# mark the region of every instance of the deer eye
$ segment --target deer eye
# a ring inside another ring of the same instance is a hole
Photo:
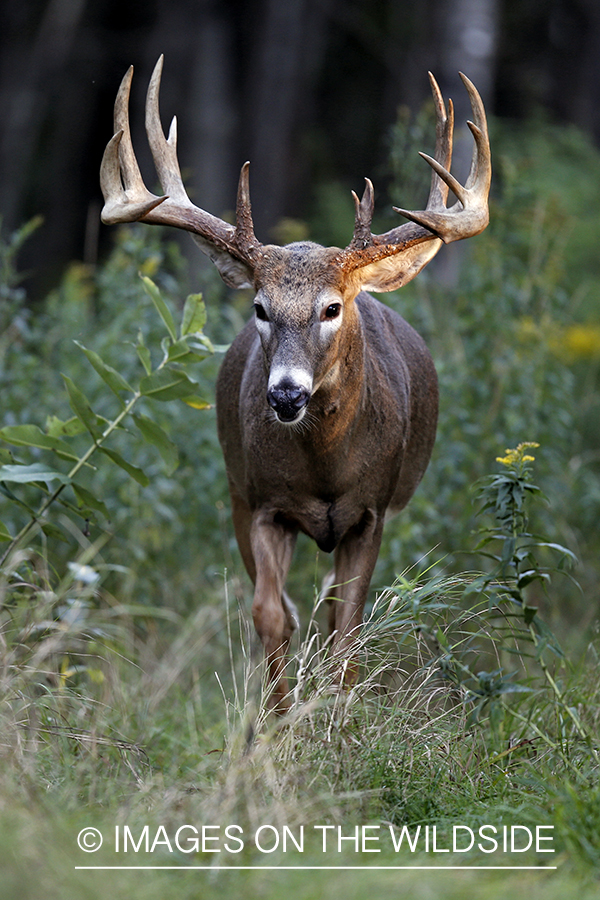
[[[254,303],[254,307],[256,318],[262,321],[269,322],[268,316],[263,306],[259,303]]]
[[[324,314],[324,319],[334,319],[338,317],[341,311],[341,304],[336,302],[331,304],[325,309]]]

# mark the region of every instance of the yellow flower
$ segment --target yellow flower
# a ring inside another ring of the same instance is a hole
[[[539,447],[539,443],[535,442],[522,442],[515,449],[508,448],[505,450],[506,456],[502,457],[497,457],[496,461],[506,466],[513,466],[517,464],[521,464],[534,461],[535,457],[525,453],[526,449]]]
[[[514,451],[506,450],[507,455],[504,457],[497,457],[496,460],[498,462],[508,466],[515,462],[516,457]]]
[[[585,325],[572,325],[565,329],[563,335],[563,346],[572,357],[579,358],[585,358],[598,357],[600,354],[600,327],[587,324]]]

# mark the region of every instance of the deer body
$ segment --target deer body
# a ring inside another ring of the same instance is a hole
[[[423,340],[400,316],[363,291],[343,311],[352,321],[344,332],[342,351],[310,399],[306,420],[299,425],[282,425],[265,402],[269,379],[259,335],[251,320],[234,342],[223,362],[217,384],[217,407],[219,434],[231,486],[252,510],[269,507],[314,539],[322,551],[331,552],[350,528],[356,525],[368,508],[382,515],[389,507],[395,511],[402,509],[416,488],[426,468],[434,442],[437,419],[437,381],[433,363]]]
[[[311,537],[322,551],[335,553],[334,571],[329,579],[328,597],[332,603],[331,627],[335,645],[346,639],[361,620],[370,580],[378,555],[386,511],[400,511],[413,494],[427,466],[435,438],[438,405],[437,380],[433,363],[421,337],[399,316],[363,291],[352,302],[342,351],[310,400],[307,427],[283,426],[264,403],[270,379],[255,322],[249,322],[225,356],[217,384],[217,408],[219,435],[227,467],[237,540],[248,571],[255,584],[254,622],[264,645],[275,685],[274,703],[279,708],[285,708],[287,688],[283,675],[283,657],[296,622],[282,590],[298,530]]]
[[[452,105],[446,110],[435,81],[431,79],[437,114],[435,158],[425,157],[435,171],[425,211],[397,210],[412,221],[381,235],[370,234],[374,191],[368,179],[362,199],[356,198],[354,238],[344,250],[304,242],[280,247],[260,244],[254,237],[248,187],[248,163],[242,168],[237,201],[237,226],[230,225],[191,204],[182,184],[177,161],[175,123],[166,140],[157,114],[161,59],[150,83],[146,111],[147,134],[165,196],[157,198],[144,187],[131,144],[127,109],[132,70],[125,76],[115,104],[115,134],[105,152],[101,172],[105,222],[134,221],[173,225],[188,230],[231,287],[254,287],[255,317],[234,341],[223,362],[217,384],[217,413],[219,436],[225,459],[236,537],[245,566],[254,584],[253,619],[265,651],[272,689],[270,703],[280,713],[290,706],[284,660],[298,616],[284,588],[297,534],[304,531],[324,551],[334,554],[334,569],[327,583],[333,651],[340,657],[342,681],[353,681],[358,671],[349,646],[360,623],[381,540],[386,513],[404,508],[427,468],[435,438],[438,404],[437,379],[431,358],[420,336],[400,317],[365,291],[391,291],[412,279],[445,243],[478,234],[487,225],[490,161],[485,114],[476,89],[464,78],[476,121],[469,124],[476,143],[470,174],[464,187],[449,173],[453,128]],[[446,208],[449,187],[459,198],[453,207]]]

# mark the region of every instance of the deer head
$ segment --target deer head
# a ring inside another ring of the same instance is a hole
[[[226,354],[217,385],[218,426],[229,480],[235,530],[243,560],[255,586],[253,616],[266,653],[273,688],[272,703],[280,711],[288,706],[284,656],[297,618],[283,587],[296,535],[300,529],[313,537],[322,550],[335,551],[334,572],[328,583],[334,649],[343,656],[359,623],[379,548],[385,511],[403,508],[415,489],[428,463],[435,435],[437,412],[437,383],[431,359],[419,336],[401,319],[364,291],[388,292],[406,284],[431,260],[443,244],[474,236],[487,226],[491,165],[485,111],[474,85],[461,75],[471,102],[474,121],[468,123],[474,139],[471,170],[464,186],[451,175],[453,103],[446,108],[434,78],[430,75],[437,120],[434,158],[421,154],[433,169],[429,197],[424,211],[395,210],[410,221],[380,235],[371,232],[374,203],[373,186],[368,179],[361,199],[355,194],[354,236],[346,248],[325,248],[307,241],[281,247],[260,243],[254,233],[249,192],[249,163],[242,167],[238,186],[235,227],[192,204],[183,186],[176,151],[176,119],[165,138],[159,118],[158,98],[162,66],[161,56],[150,81],[146,105],[146,132],[164,195],[154,196],[144,185],[131,143],[128,109],[132,69],[124,76],[115,105],[115,133],[103,154],[101,184],[105,199],[102,220],[108,224],[138,221],[172,226],[189,231],[201,250],[211,258],[229,287],[255,289],[254,317]],[[346,680],[352,677],[356,666],[345,664]],[[449,189],[457,200],[448,208]]]

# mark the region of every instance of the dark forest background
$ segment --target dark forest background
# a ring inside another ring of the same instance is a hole
[[[239,168],[246,158],[252,161],[252,193],[257,231],[262,240],[274,239],[274,228],[285,216],[310,221],[325,186],[335,183],[360,191],[364,175],[372,177],[381,192],[387,185],[390,128],[403,104],[416,111],[428,95],[427,69],[434,71],[446,96],[451,95],[457,105],[457,123],[464,123],[466,95],[456,78],[460,68],[476,83],[491,114],[517,120],[538,117],[576,124],[600,144],[600,4],[592,0],[288,0],[31,0],[2,3],[0,10],[0,208],[5,233],[40,213],[45,221],[21,253],[21,268],[34,271],[27,286],[30,297],[40,297],[57,282],[67,263],[75,258],[93,264],[109,245],[112,233],[99,225],[100,195],[97,172],[105,143],[111,135],[111,108],[120,79],[131,62],[135,67],[132,106],[134,141],[143,170],[152,187],[152,171],[142,130],[144,92],[158,54],[166,54],[161,101],[164,124],[178,114],[181,164],[198,205],[222,215],[232,206]]]

